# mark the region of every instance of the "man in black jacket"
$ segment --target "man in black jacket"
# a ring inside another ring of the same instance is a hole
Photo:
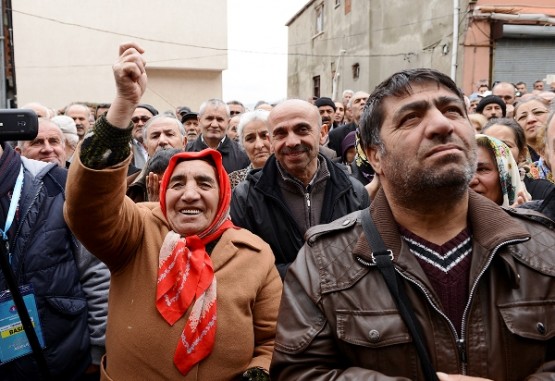
[[[356,130],[358,126],[360,117],[364,109],[364,107],[369,96],[369,94],[363,91],[357,91],[349,101],[349,106],[351,109],[353,121],[350,123],[333,129],[329,134],[329,142],[328,147],[335,150],[338,156],[341,157],[342,153],[341,146],[343,139],[351,132]]]
[[[321,120],[317,107],[305,101],[294,99],[285,101],[276,106],[271,112],[268,119],[272,146],[274,153],[261,170],[250,174],[245,182],[239,184],[234,190],[231,205],[231,216],[234,223],[249,230],[269,243],[276,258],[276,264],[282,278],[304,242],[304,234],[309,227],[319,224],[328,223],[351,212],[365,208],[369,205],[369,196],[360,182],[349,176],[339,167],[319,153],[319,144]]]
[[[245,168],[250,164],[248,157],[245,152],[241,150],[237,143],[231,139],[227,138],[226,134],[230,118],[230,114],[229,107],[222,100],[216,99],[211,99],[204,102],[200,107],[198,115],[201,134],[196,140],[186,146],[186,151],[190,151],[199,152],[209,147],[217,150],[221,153],[224,167],[228,173]]]

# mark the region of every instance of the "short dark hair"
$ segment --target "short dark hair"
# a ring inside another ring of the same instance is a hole
[[[152,172],[160,176],[162,176],[167,167],[172,156],[176,154],[184,151],[183,149],[173,148],[168,149],[161,149],[155,152],[153,156],[148,160],[147,164],[147,173]]]
[[[412,90],[412,84],[418,84],[432,82],[444,87],[455,94],[464,103],[464,95],[458,88],[456,84],[450,77],[439,71],[427,68],[420,68],[401,71],[394,74],[377,86],[367,100],[359,125],[362,147],[365,149],[369,147],[381,144],[380,131],[385,117],[384,115],[383,102],[386,98],[410,95]]]

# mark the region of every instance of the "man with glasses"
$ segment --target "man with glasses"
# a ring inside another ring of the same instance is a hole
[[[143,130],[146,123],[154,116],[158,114],[158,112],[152,105],[146,104],[139,104],[136,108],[131,119],[133,123],[132,141],[133,157],[133,166],[139,169],[143,168],[148,158],[147,152],[144,146],[143,137]]]

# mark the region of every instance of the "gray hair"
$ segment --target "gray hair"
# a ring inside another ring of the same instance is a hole
[[[254,121],[259,120],[263,122],[268,126],[268,119],[269,111],[260,109],[244,113],[241,115],[239,123],[237,127],[237,131],[239,138],[239,145],[243,148],[243,131],[245,126],[250,123]]]
[[[82,107],[86,109],[86,114],[88,118],[91,114],[89,106],[86,106],[88,105],[82,103],[74,102],[75,103],[71,103],[65,107],[64,111],[64,115],[67,115],[67,111],[73,106],[78,106]]]
[[[198,115],[199,119],[204,114],[205,110],[208,105],[213,106],[216,108],[224,107],[228,118],[230,117],[230,112],[229,107],[226,103],[219,99],[214,98],[206,101],[202,103],[199,109]]]
[[[48,123],[56,127],[57,127],[61,137],[61,142],[64,146],[65,145],[66,139],[65,135],[61,129],[59,125],[47,118],[44,118],[40,117],[39,119],[38,117],[39,125],[39,130],[41,124],[44,125],[42,124]],[[17,142],[17,146],[21,149],[23,148],[25,143],[29,141],[21,141],[21,140]]]
[[[148,129],[153,123],[162,119],[168,119],[174,121],[182,137],[186,135],[185,129],[183,125],[176,117],[171,115],[159,114],[149,119],[147,123],[145,125],[143,129],[143,140],[145,144],[148,139]]]

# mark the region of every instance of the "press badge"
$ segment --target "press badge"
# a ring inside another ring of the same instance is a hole
[[[29,343],[14,302],[10,290],[0,291],[0,365],[25,355],[32,353],[32,349]],[[29,284],[18,287],[26,306],[33,326],[37,335],[41,348],[45,347],[44,340],[38,314],[35,298],[33,291],[32,286]]]

